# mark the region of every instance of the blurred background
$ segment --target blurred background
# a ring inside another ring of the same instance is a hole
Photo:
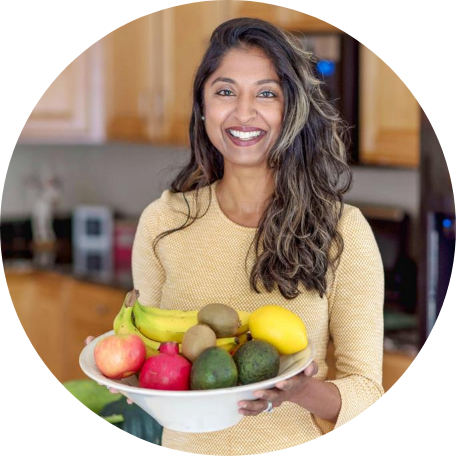
[[[345,201],[360,208],[372,226],[381,251],[386,273],[384,386],[387,390],[404,372],[426,340],[444,300],[452,268],[455,243],[454,198],[447,166],[433,129],[411,92],[388,66],[360,43],[336,28],[313,17],[281,7],[253,2],[222,0],[180,6],[142,17],[112,32],[84,52],[65,69],[49,87],[29,117],[12,156],[4,188],[1,211],[1,248],[8,286],[19,317],[35,349],[57,379],[63,382],[84,377],[77,362],[86,335],[99,335],[111,329],[112,322],[131,286],[131,248],[140,213],[150,202],[159,197],[189,156],[187,127],[190,113],[192,79],[214,27],[230,18],[244,16],[263,18],[296,34],[317,57],[316,75],[325,81],[325,91],[351,126],[351,153],[355,184]]]

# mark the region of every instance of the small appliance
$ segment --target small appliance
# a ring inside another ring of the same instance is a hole
[[[83,205],[76,207],[73,216],[73,228],[72,232],[73,248],[73,270],[76,275],[95,276],[100,279],[109,279],[113,273],[113,216],[112,212],[107,206]]]

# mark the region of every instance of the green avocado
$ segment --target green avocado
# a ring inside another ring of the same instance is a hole
[[[275,377],[279,373],[280,356],[276,348],[267,342],[258,340],[251,340],[242,345],[234,354],[233,358],[238,370],[239,384],[244,385],[263,381]]]
[[[218,347],[210,347],[206,349],[197,357],[192,366],[190,378],[190,386],[191,390],[201,390],[223,388],[232,387],[237,385],[238,375],[236,366],[230,354],[224,350]]]

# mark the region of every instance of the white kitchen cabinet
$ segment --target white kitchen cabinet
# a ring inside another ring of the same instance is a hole
[[[32,112],[23,129],[19,138],[19,144],[35,143],[96,143],[103,142],[106,136],[105,119],[105,78],[103,41],[101,40],[85,51],[63,70],[51,84],[41,98]]]

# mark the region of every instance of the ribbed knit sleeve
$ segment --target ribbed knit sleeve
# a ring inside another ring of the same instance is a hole
[[[371,228],[359,209],[351,207],[349,211],[345,211],[340,223],[340,231],[344,240],[344,248],[328,298],[330,335],[334,342],[336,365],[336,380],[327,380],[339,388],[342,405],[336,424],[329,424],[317,419],[323,430],[327,432],[344,424],[366,409],[382,396],[384,391],[382,385],[383,335],[384,273],[380,253]]]
[[[160,305],[163,284],[165,279],[165,272],[158,258],[154,252],[153,246],[153,242],[159,231],[161,204],[161,200],[156,200],[147,207],[141,215],[137,228],[133,245],[132,256],[132,271],[134,287],[139,291],[139,302],[144,305],[156,307]]]

